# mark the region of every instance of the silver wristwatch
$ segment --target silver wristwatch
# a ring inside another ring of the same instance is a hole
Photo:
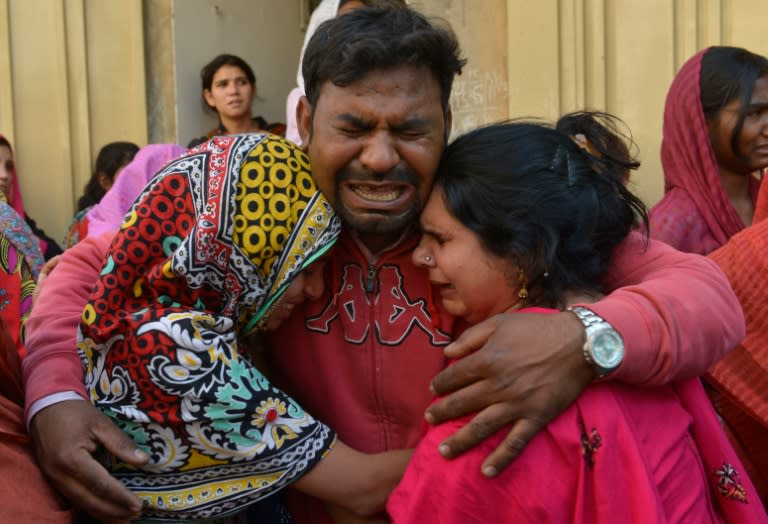
[[[624,343],[620,334],[605,320],[587,308],[577,306],[568,309],[574,313],[584,325],[586,338],[583,348],[583,353],[586,360],[596,371],[599,377],[603,377],[618,368],[624,357]]]

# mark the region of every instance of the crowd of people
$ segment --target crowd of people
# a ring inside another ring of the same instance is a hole
[[[6,514],[27,522],[261,522],[274,523],[703,522],[768,523],[768,335],[764,321],[768,265],[768,189],[760,182],[768,161],[768,59],[742,49],[720,46],[699,51],[677,73],[666,102],[662,151],[666,197],[649,211],[627,183],[639,163],[629,133],[617,116],[588,110],[563,115],[557,122],[512,120],[483,126],[451,141],[451,85],[466,63],[452,29],[395,0],[323,0],[309,25],[295,90],[286,99],[286,127],[251,115],[256,86],[252,68],[237,55],[219,55],[201,71],[203,101],[220,118],[218,127],[188,145],[111,143],[101,150],[60,257],[24,214],[10,144],[0,136],[1,393],[0,401]]]

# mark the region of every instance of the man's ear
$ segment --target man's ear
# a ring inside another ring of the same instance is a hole
[[[302,146],[305,150],[309,144],[311,139],[312,113],[312,108],[306,96],[302,96],[300,99],[296,109],[296,118],[297,126],[302,142]]]
[[[451,135],[452,127],[452,117],[453,119],[452,110],[450,104],[449,104],[445,113],[445,131],[444,129],[445,134],[444,139],[446,144],[448,144]]]

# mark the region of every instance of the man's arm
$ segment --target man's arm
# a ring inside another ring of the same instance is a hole
[[[660,242],[651,241],[647,251],[643,253],[643,239],[634,234],[615,254],[606,283],[607,287],[615,291],[599,302],[586,306],[605,319],[622,334],[625,342],[626,354],[623,364],[610,376],[612,380],[639,385],[660,385],[701,375],[741,341],[745,334],[744,316],[738,299],[721,269],[707,257],[682,253]]]
[[[88,398],[85,392],[83,370],[75,346],[77,329],[81,315],[91,291],[97,280],[112,236],[87,238],[66,252],[66,256],[62,256],[55,268],[39,285],[32,313],[27,323],[27,354],[23,362],[23,374],[26,394],[25,405],[27,420],[31,417],[28,411],[31,405],[47,395],[67,391],[75,392],[84,399]]]
[[[444,456],[451,457],[468,450],[506,424],[513,425],[506,439],[484,462],[483,471],[491,477],[515,458],[537,432],[573,402],[595,376],[580,351],[585,340],[584,328],[573,313],[565,312],[552,315],[498,315],[468,330],[445,350],[449,358],[465,357],[436,376],[431,385],[436,394],[448,395],[427,409],[426,418],[432,424],[478,411],[473,421],[444,442],[439,449]],[[594,304],[585,305],[612,324],[623,336],[626,347],[625,363],[608,378],[640,385],[656,385],[701,374],[738,342],[744,336],[744,321],[738,301],[721,271],[704,257],[680,253],[659,242],[651,241],[646,250],[642,236],[634,233],[617,249],[607,281],[609,287],[624,286]]]
[[[141,501],[111,475],[91,455],[102,447],[129,464],[140,465],[148,460],[146,454],[138,450],[132,440],[89,402],[85,393],[82,367],[76,352],[76,331],[82,312],[101,269],[112,235],[88,238],[66,251],[53,272],[43,282],[27,327],[27,356],[23,364],[26,398],[27,420],[31,420],[30,429],[40,467],[55,487],[74,504],[95,517],[111,521],[124,521],[140,516]],[[57,401],[68,394],[84,400]],[[33,405],[37,412],[28,412]]]

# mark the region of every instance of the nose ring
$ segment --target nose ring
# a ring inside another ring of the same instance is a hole
[[[432,260],[432,256],[428,255],[426,255],[425,257],[424,255],[424,260],[426,263],[430,263]]]

